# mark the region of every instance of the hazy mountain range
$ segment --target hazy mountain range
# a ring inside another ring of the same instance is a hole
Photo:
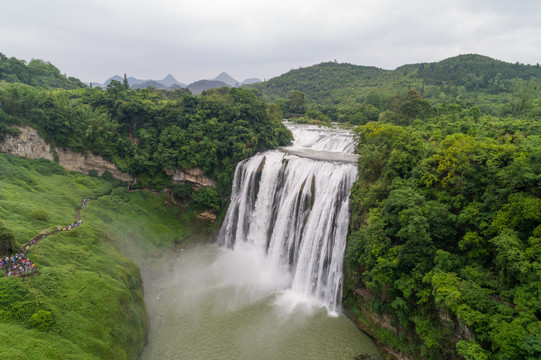
[[[146,79],[138,79],[131,76],[127,78],[130,88],[138,89],[139,88],[145,88],[151,86],[157,89],[172,90],[182,88],[187,88],[194,94],[199,94],[203,91],[214,88],[227,87],[238,87],[242,85],[261,82],[261,80],[257,78],[250,78],[240,82],[235,79],[225,72],[223,72],[213,79],[207,79],[196,81],[188,85],[177,81],[173,75],[169,74],[164,78],[160,80]],[[115,75],[106,80],[103,84],[97,83],[90,83],[92,86],[105,87],[113,80],[123,82],[123,77],[119,75]]]

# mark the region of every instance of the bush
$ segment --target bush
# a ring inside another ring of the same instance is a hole
[[[220,198],[215,187],[204,187],[196,190],[193,195],[194,204],[198,207],[202,209],[211,210],[216,212],[220,210]]]
[[[46,330],[52,327],[53,323],[53,317],[50,311],[40,310],[39,310],[31,316],[29,320],[28,319],[28,324],[30,327],[37,328],[41,330]]]
[[[189,199],[193,192],[192,185],[191,183],[187,183],[183,184],[176,184],[172,186],[172,193],[176,201],[185,201]]]
[[[106,170],[106,171],[103,172],[102,175],[101,175],[103,179],[110,181],[114,178],[113,177],[112,173]]]
[[[44,164],[41,164],[36,167],[36,171],[42,175],[46,176],[51,175],[52,171],[51,170],[48,166]]]
[[[31,212],[31,217],[39,221],[47,221],[49,220],[49,216],[47,212],[45,210],[41,209],[36,209]]]

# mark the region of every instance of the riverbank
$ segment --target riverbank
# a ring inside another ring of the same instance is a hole
[[[42,160],[28,160],[0,154],[0,216],[4,235],[10,234],[10,247],[18,250],[43,229],[56,228],[56,224],[71,224],[74,220],[74,209],[81,205],[81,198],[95,198],[80,214],[83,225],[43,238],[38,245],[29,248],[26,256],[40,269],[40,275],[35,277],[0,277],[0,356],[18,359],[71,359],[137,359],[144,344],[148,328],[148,321],[143,298],[143,285],[140,271],[136,263],[140,259],[149,259],[151,263],[159,260],[158,255],[180,244],[197,241],[194,235],[204,224],[195,220],[197,213],[164,206],[167,197],[144,192],[128,193],[127,188],[114,188],[111,182],[77,173],[67,172],[54,162]]]

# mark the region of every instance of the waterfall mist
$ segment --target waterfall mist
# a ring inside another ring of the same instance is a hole
[[[342,292],[342,270],[349,218],[349,192],[357,176],[357,167],[348,161],[335,161],[335,156],[329,161],[314,160],[280,151],[267,151],[239,163],[236,170],[231,202],[219,235],[218,243],[234,250],[252,248],[266,255],[265,259],[269,267],[282,270],[279,274],[288,273],[291,277],[288,293],[289,297],[306,302],[318,301],[332,313],[336,313],[339,309]],[[320,152],[346,152],[353,148],[353,139],[349,133],[293,126],[295,140],[292,147],[298,152],[311,147],[321,148]]]
[[[340,142],[352,141],[352,137],[343,133],[309,127],[292,129],[296,137],[306,134],[311,140],[281,150],[264,152],[242,162],[237,166],[231,202],[219,235],[218,245],[201,246],[181,251],[143,271],[145,282],[145,301],[149,310],[151,325],[148,343],[140,359],[260,359],[264,360],[305,359],[350,359],[357,353],[369,354],[379,358],[379,353],[374,343],[339,312],[342,284],[342,264],[349,218],[348,201],[350,188],[357,175],[356,167],[351,161],[351,155],[340,152],[350,146]],[[314,155],[302,156],[313,145],[324,147],[317,157],[331,160],[313,160]],[[324,132],[335,138],[340,137],[341,141],[326,141]],[[287,153],[291,148],[301,156]]]

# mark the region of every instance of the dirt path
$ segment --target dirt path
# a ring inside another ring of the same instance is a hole
[[[28,259],[26,255],[29,249],[37,244],[42,240],[61,231],[68,231],[77,227],[82,223],[80,217],[80,210],[85,208],[87,201],[92,199],[82,199],[81,206],[75,209],[75,223],[62,227],[58,226],[57,229],[46,233],[41,233],[32,238],[29,242],[21,246],[21,250],[17,253],[15,253],[0,259],[0,267],[6,276],[24,277],[29,276],[37,276],[39,273],[39,268]]]

